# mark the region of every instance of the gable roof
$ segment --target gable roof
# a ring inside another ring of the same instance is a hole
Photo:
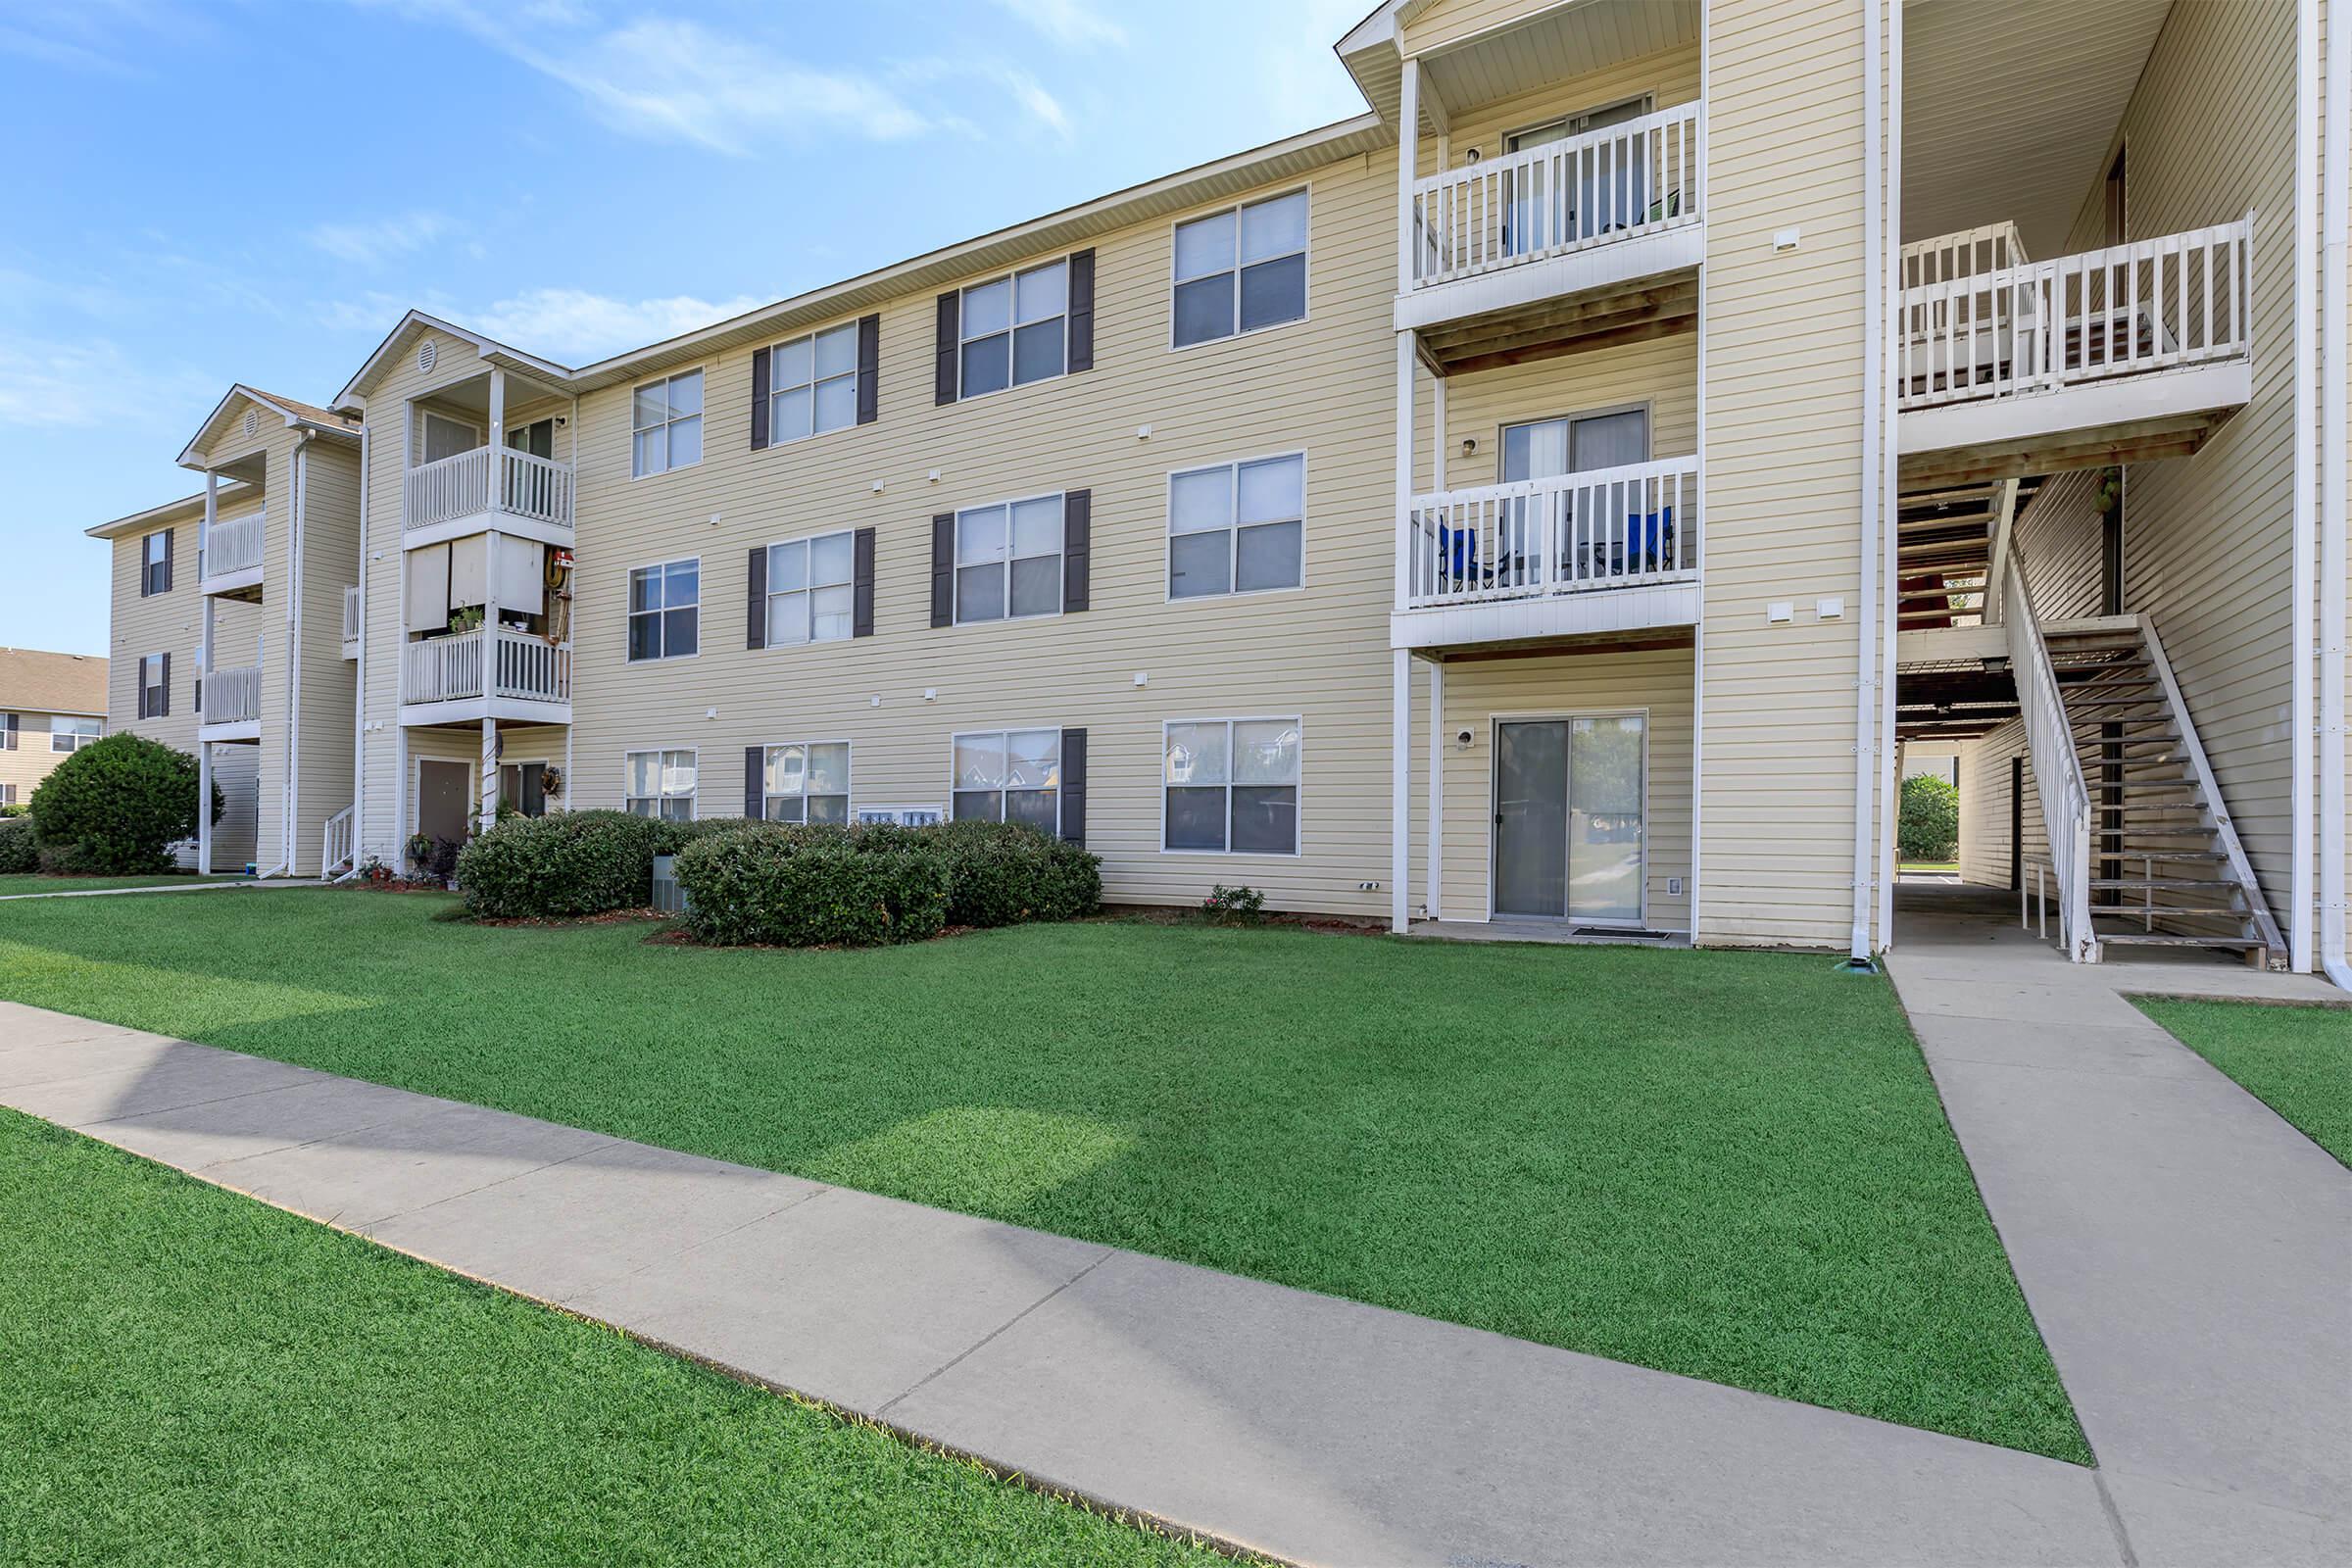
[[[282,419],[287,428],[306,428],[328,436],[356,438],[361,430],[361,420],[318,406],[259,390],[242,383],[234,383],[212,410],[176,460],[182,466],[201,467],[203,464],[198,454],[216,440],[238,398],[245,399]]]
[[[132,533],[142,533],[202,518],[205,495],[200,491],[193,495],[155,506],[129,514],[93,525],[83,531],[90,538],[112,539]],[[220,485],[219,505],[224,513],[256,487],[232,480]]]
[[[108,662],[105,658],[0,647],[0,710],[103,716],[107,713],[107,683]]]

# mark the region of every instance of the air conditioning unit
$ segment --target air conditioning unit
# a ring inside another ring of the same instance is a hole
[[[690,905],[685,891],[676,876],[674,855],[658,855],[653,858],[652,892],[653,906],[662,914],[681,914],[688,912]]]

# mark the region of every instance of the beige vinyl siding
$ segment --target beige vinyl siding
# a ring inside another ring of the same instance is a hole
[[[1701,94],[1702,54],[1693,44],[1624,61],[1524,93],[1479,105],[1450,119],[1447,141],[1453,167],[1459,167],[1474,147],[1489,159],[1506,156],[1507,135],[1570,116],[1615,105],[1647,94],[1655,111],[1697,101]],[[1419,168],[1424,175],[1437,172],[1437,137],[1423,136]],[[1537,9],[1519,0],[1508,8],[1524,13]]]
[[[750,353],[719,354],[707,364],[705,458],[701,466],[638,481],[628,478],[628,387],[596,393],[580,402],[582,553],[576,580],[572,807],[618,806],[624,753],[662,745],[699,748],[703,814],[740,813],[744,748],[806,738],[850,738],[856,805],[946,807],[955,732],[1013,726],[1086,727],[1090,736],[1088,847],[1104,856],[1108,894],[1125,902],[1191,903],[1217,881],[1260,886],[1275,906],[1382,914],[1389,878],[1389,608],[1393,596],[1394,163],[1384,156],[1335,162],[1312,176],[1308,320],[1179,351],[1170,350],[1171,224],[1142,224],[1097,241],[1096,369],[939,408],[933,400],[934,295],[899,299],[880,312],[879,421],[757,453],[748,450]],[[935,630],[928,625],[932,514],[1075,487],[1092,490],[1091,611],[1040,619]],[[1160,726],[1169,719],[1296,714],[1303,720],[1301,852],[1297,858],[1162,855]],[[1256,596],[1167,602],[1166,484],[1170,470],[1294,451],[1306,455],[1303,588]],[[752,547],[821,530],[872,525],[878,532],[875,637],[749,653],[745,648],[747,556]],[[701,655],[689,661],[630,665],[623,657],[628,568],[692,555],[702,561]]]
[[[1845,1],[1718,0],[1709,14],[1712,58],[1707,236],[1706,498],[1699,941],[1839,947],[1850,925],[1859,589],[1864,266],[1861,9]],[[1766,604],[1791,600],[1799,612],[1792,624],[1768,625]],[[1815,600],[1843,597],[1845,618],[1817,621]],[[1800,227],[1800,248],[1776,255],[1773,231]]]
[[[1657,650],[1573,653],[1544,658],[1468,659],[1447,662],[1445,679],[1442,916],[1471,922],[1489,918],[1494,879],[1494,717],[1560,717],[1640,710],[1648,717],[1644,837],[1648,924],[1659,929],[1688,930],[1689,895],[1669,892],[1669,880],[1690,877],[1693,653],[1686,647]],[[1423,789],[1426,751],[1416,758],[1415,789]],[[1466,749],[1454,739],[1465,728],[1474,738]]]
[[[2022,724],[2014,720],[1962,747],[1960,793],[1960,850],[1962,881],[1972,885],[2007,890],[2011,884],[2011,760],[2027,752]],[[2027,755],[2022,771],[2026,883],[2032,886],[2032,860],[2048,858],[2047,841],[2032,759]]]
[[[35,788],[71,754],[53,750],[51,725],[53,718],[97,716],[103,724],[103,715],[58,715],[48,711],[11,706],[0,692],[0,714],[14,714],[18,721],[17,750],[0,750],[0,783],[16,785],[15,798],[21,804],[28,802]]]
[[[2253,397],[2193,458],[2132,466],[2125,481],[2125,608],[2154,617],[2236,828],[2274,910],[2286,921],[2290,859],[2293,385],[2294,7],[2285,5],[2195,3],[2173,5],[2122,122],[2128,155],[2128,233],[2136,240],[2255,215],[2250,262]],[[2097,245],[2102,182],[2084,196],[2073,240],[2076,249]]]
[[[1651,458],[1688,457],[1697,452],[1696,334],[1685,334],[1599,349],[1536,363],[1453,376],[1447,386],[1446,483],[1449,488],[1467,488],[1500,483],[1503,427],[1513,423],[1639,406],[1648,409]],[[1421,484],[1435,482],[1428,452],[1416,452]],[[1422,430],[1429,429],[1431,399],[1424,391]],[[1461,442],[1474,439],[1477,450],[1465,455]]]
[[[2020,555],[2036,614],[2045,622],[2102,614],[2102,535],[2095,500],[2100,470],[2083,469],[2053,476],[2021,512],[2012,526],[2012,546]]]
[[[355,664],[342,659],[343,595],[359,568],[359,452],[356,444],[319,438],[303,450],[303,559],[299,638],[293,645],[300,661],[299,724],[293,747],[299,758],[291,831],[291,874],[316,875],[318,871],[324,821],[352,804]]]

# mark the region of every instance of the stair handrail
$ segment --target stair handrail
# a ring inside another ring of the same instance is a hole
[[[2252,922],[2272,954],[2284,954],[2288,949],[2258,884],[2235,829],[2152,617],[2141,616],[2141,633],[2153,671],[2166,696],[2179,734],[2181,752],[2193,770],[2232,877],[2244,892]]]
[[[2071,962],[2099,962],[2099,943],[2092,926],[2089,893],[2092,824],[2091,801],[2047,647],[2033,604],[2022,552],[2012,549],[2004,568],[2004,625],[2021,715],[2031,753],[2053,873],[2059,885],[2062,940]]]

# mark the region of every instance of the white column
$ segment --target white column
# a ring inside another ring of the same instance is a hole
[[[500,627],[499,575],[503,537],[495,528],[485,535],[484,604],[480,653],[482,693],[485,707],[482,735],[482,760],[479,780],[479,824],[484,832],[495,824],[500,782],[496,754],[496,724],[494,716],[500,682]],[[493,371],[493,408],[499,407],[499,373]],[[499,415],[493,414],[493,429]]]
[[[1430,662],[1431,685],[1429,711],[1428,769],[1428,820],[1426,861],[1426,905],[1430,918],[1439,918],[1442,906],[1442,838],[1445,716],[1445,663],[1435,659]]]
[[[217,523],[218,502],[218,472],[208,468],[205,473],[204,507],[199,541],[199,587],[201,592],[201,579],[205,571],[206,553],[209,549],[210,535]]]
[[[199,739],[196,749],[199,766],[198,842],[198,872],[202,874],[212,871],[212,819],[211,805],[213,785],[211,744]]]
[[[1420,127],[1420,76],[1417,57],[1403,60],[1398,120],[1399,148],[1398,153],[1398,270],[1397,288],[1399,295],[1412,289],[1415,261],[1415,233],[1412,220],[1413,188],[1416,179]]]
[[[497,751],[498,739],[496,719],[487,715],[481,720],[479,819],[481,831],[486,831],[495,825],[500,792],[500,766]]]
[[[503,470],[505,401],[505,372],[494,366],[490,372],[487,436],[489,449],[487,466],[489,508],[495,512],[503,505]]]
[[[1411,692],[1410,688],[1412,656],[1408,650],[1394,650],[1393,689],[1392,782],[1393,800],[1392,930],[1400,934],[1409,928],[1409,810]]]

